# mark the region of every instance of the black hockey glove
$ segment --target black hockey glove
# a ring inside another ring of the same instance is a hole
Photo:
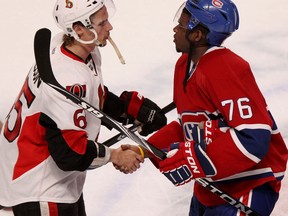
[[[167,119],[165,115],[160,111],[161,109],[152,101],[147,98],[145,98],[137,92],[133,91],[127,92],[129,91],[125,91],[121,94],[120,98],[124,103],[124,110],[130,123],[136,119],[144,125],[142,127],[139,135],[146,136],[155,131],[158,130],[167,124]]]

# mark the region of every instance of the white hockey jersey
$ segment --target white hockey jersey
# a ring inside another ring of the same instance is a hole
[[[77,201],[81,195],[86,175],[86,170],[89,166],[87,158],[90,164],[94,153],[93,141],[95,141],[99,133],[101,122],[93,116],[82,109],[41,81],[36,64],[31,69],[19,94],[7,117],[2,130],[0,138],[0,205],[9,207],[21,203],[33,201],[44,201],[51,202],[72,203]],[[98,48],[96,47],[90,58],[85,62],[59,44],[52,43],[50,53],[53,73],[60,84],[68,90],[76,94],[97,108],[102,106],[104,94],[104,87],[100,68],[101,64],[101,57]],[[51,141],[47,140],[48,133],[45,127],[39,124],[39,118],[44,114],[57,125],[58,130],[50,136],[51,140],[57,134],[56,139]],[[60,169],[61,165],[68,168],[66,170]],[[59,152],[54,151],[58,147],[55,145],[59,145]],[[71,157],[65,156],[67,151]],[[65,151],[64,157],[61,153]]]

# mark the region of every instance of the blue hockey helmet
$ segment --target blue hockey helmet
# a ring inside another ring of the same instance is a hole
[[[191,15],[189,22],[186,28],[192,30],[196,25],[201,24],[208,28],[210,32],[207,36],[208,38],[209,44],[213,45],[220,46],[226,38],[230,36],[234,31],[238,29],[239,25],[239,16],[237,8],[234,3],[230,0],[188,0],[182,5],[181,13],[184,7],[185,7]]]

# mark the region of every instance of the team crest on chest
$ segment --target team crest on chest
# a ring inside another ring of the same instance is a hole
[[[209,119],[208,115],[204,112],[183,112],[181,115],[181,122],[186,140],[190,141],[194,140],[193,137],[193,130],[199,123],[203,121],[207,121]]]
[[[84,98],[86,95],[86,85],[76,84],[75,84],[71,86],[66,86],[66,89],[70,92],[81,98]]]

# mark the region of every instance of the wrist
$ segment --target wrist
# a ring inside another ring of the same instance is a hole
[[[131,150],[142,157],[143,159],[149,157],[150,155],[150,153],[144,148],[143,148],[139,145],[138,145],[122,144],[121,146],[122,150]]]
[[[89,167],[90,169],[94,169],[102,166],[106,164],[110,161],[111,155],[111,149],[108,147],[101,144],[95,143],[96,149],[96,153],[95,157]]]
[[[143,160],[145,158],[145,154],[144,151],[141,146],[138,145],[137,147],[138,147],[140,153],[138,153],[142,156]]]
[[[110,155],[109,162],[116,163],[118,163],[117,152],[118,151],[120,150],[117,149],[110,149]]]

